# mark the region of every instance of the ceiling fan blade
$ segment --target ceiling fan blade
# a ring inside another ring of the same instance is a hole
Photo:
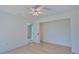
[[[36,9],[42,6],[40,5],[36,5],[32,8]]]
[[[42,7],[40,7],[35,10],[39,11],[42,10]]]
[[[49,10],[53,10],[51,8],[45,7],[42,9]]]
[[[34,8],[30,8],[30,10],[35,11],[35,9]]]

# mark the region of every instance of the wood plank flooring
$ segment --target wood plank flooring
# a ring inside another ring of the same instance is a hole
[[[8,54],[71,54],[72,52],[71,53],[71,48],[62,46],[60,45],[51,44],[47,43],[42,43],[38,44],[34,43],[30,43],[32,44],[29,44],[20,48],[18,48],[8,52]]]

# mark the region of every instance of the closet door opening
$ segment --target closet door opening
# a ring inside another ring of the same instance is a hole
[[[72,43],[71,38],[71,32],[70,19],[63,19],[59,20],[55,20],[50,22],[45,22],[40,24],[40,42],[44,42],[56,44],[62,45],[66,46],[71,47],[71,41]]]

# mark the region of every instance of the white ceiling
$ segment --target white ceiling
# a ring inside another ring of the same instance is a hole
[[[10,13],[16,15],[21,16],[27,18],[36,18],[28,13],[32,10],[29,10],[29,8],[35,6],[33,5],[1,5],[0,8],[0,10]],[[73,5],[43,5],[43,7],[46,7],[50,9],[46,10],[44,9],[42,10],[43,14],[44,15],[40,15],[39,17],[35,17],[37,18],[46,17],[52,15],[54,15],[67,12],[73,11],[75,8],[75,6]]]

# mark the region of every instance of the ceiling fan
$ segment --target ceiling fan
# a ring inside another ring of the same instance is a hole
[[[38,16],[44,13],[42,11],[44,8],[46,10],[50,10],[50,8],[45,7],[41,5],[35,5],[35,6],[30,8],[31,12],[30,10],[30,14],[32,14],[34,16]]]

